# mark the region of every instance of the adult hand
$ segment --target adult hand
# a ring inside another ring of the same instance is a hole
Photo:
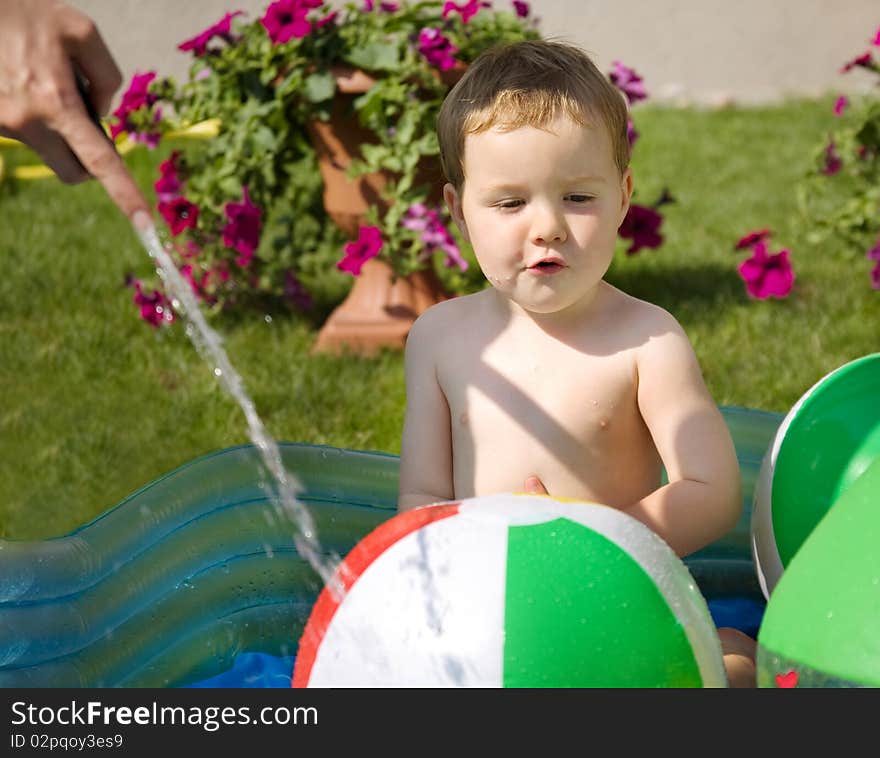
[[[527,494],[532,494],[547,495],[549,494],[540,479],[535,475],[531,475],[525,479],[524,486],[524,492]]]
[[[65,183],[84,181],[90,173],[100,181],[113,201],[129,218],[137,211],[149,212],[147,202],[113,146],[91,121],[76,86],[74,65],[88,81],[91,100],[98,113],[107,114],[114,93],[122,82],[120,71],[91,18],[57,0],[0,0],[0,134],[20,140],[33,148]]]

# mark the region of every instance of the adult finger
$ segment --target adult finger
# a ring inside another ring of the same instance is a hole
[[[104,186],[111,199],[128,218],[137,211],[142,210],[148,212],[148,204],[140,189],[127,170],[122,159],[111,142],[97,128],[88,117],[83,106],[69,108],[59,119],[57,129],[69,145],[85,168],[92,175]]]
[[[122,75],[111,53],[100,34],[99,30],[91,19],[72,8],[67,7],[65,11],[66,15],[63,22],[63,30],[66,51],[71,59],[88,80],[91,101],[99,114],[104,115],[108,113],[113,96],[122,84]]]
[[[52,169],[61,181],[70,184],[81,182],[90,177],[88,173],[77,159],[69,146],[61,136],[41,122],[33,122],[16,133],[6,132],[11,136],[24,142],[39,154],[44,163]]]

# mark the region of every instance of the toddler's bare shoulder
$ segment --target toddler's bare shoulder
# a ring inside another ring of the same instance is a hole
[[[618,291],[619,295],[615,304],[616,316],[615,320],[619,323],[628,325],[633,334],[639,336],[644,341],[687,338],[683,329],[678,321],[670,312],[658,305]]]
[[[436,303],[423,312],[415,321],[410,330],[407,341],[426,342],[438,347],[445,339],[457,336],[461,338],[462,330],[474,317],[477,305],[475,299],[476,295],[462,295]]]

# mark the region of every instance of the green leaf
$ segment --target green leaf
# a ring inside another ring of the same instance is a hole
[[[312,74],[305,79],[304,84],[303,93],[305,97],[309,102],[316,103],[329,99],[335,94],[336,88],[335,80],[332,74],[328,72],[320,72]]]
[[[400,60],[397,46],[393,44],[385,44],[378,42],[373,42],[350,52],[348,56],[349,63],[369,71],[388,70],[393,70],[399,66]]]

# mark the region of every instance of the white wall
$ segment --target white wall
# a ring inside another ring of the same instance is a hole
[[[842,77],[838,72],[843,63],[868,49],[880,22],[879,0],[532,0],[533,14],[541,18],[541,33],[575,42],[590,51],[601,68],[607,71],[615,58],[638,70],[654,100],[716,104],[727,102],[754,103],[772,101],[791,95],[811,96],[828,91],[853,92],[866,91],[877,77],[858,69]],[[189,58],[176,50],[176,45],[220,18],[227,11],[243,9],[253,18],[261,15],[269,0],[69,0],[95,20],[127,78],[136,70],[155,70],[180,77],[185,75]],[[506,7],[509,0],[493,0],[496,8]]]

